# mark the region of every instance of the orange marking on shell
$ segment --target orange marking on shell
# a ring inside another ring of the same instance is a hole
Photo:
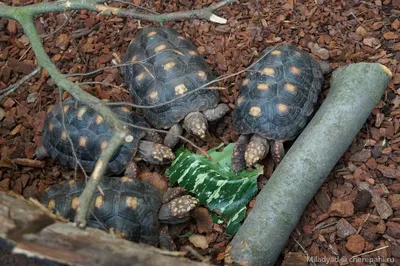
[[[136,55],[132,57],[131,62],[136,62],[137,58],[137,56]]]
[[[77,182],[73,179],[72,179],[68,181],[68,184],[71,185],[75,184]]]
[[[187,90],[187,87],[183,84],[179,84],[181,85],[177,85],[175,88],[175,93],[178,95],[184,94]]]
[[[169,70],[173,68],[176,64],[176,63],[172,61],[173,62],[169,62],[163,65],[164,70]]]
[[[237,101],[237,105],[239,106],[242,102],[243,101],[243,97],[239,97]]]
[[[266,83],[260,83],[262,84],[258,84],[257,89],[262,90],[268,90],[269,89],[269,85]]]
[[[144,80],[142,79],[145,77],[146,73],[144,72],[140,73],[137,77],[138,81]]]
[[[292,84],[288,83],[286,83],[284,87],[286,91],[293,93],[297,92],[296,91],[296,86]]]
[[[95,206],[96,208],[100,208],[102,207],[104,203],[104,199],[102,195],[100,195],[96,197],[95,202]]]
[[[154,91],[149,94],[151,95],[149,95],[152,100],[153,100],[157,99],[158,93],[157,91]]]
[[[79,146],[84,148],[85,146],[86,148],[87,142],[87,137],[83,136],[82,135],[79,139]]]
[[[290,67],[290,69],[291,73],[297,76],[301,74],[301,70],[297,67],[295,66],[294,66]]]
[[[203,71],[198,71],[197,74],[202,80],[205,80],[207,77],[206,73]]]
[[[245,79],[244,81],[243,79],[242,85],[244,86],[248,85],[249,81],[249,79]]]
[[[165,49],[166,47],[166,45],[164,44],[162,44],[160,45],[156,47],[155,47],[154,51],[157,53]]]
[[[103,120],[102,116],[101,115],[97,115],[95,120],[96,124],[100,124]]]
[[[77,118],[80,119],[83,117],[87,110],[87,108],[83,107],[84,108],[80,108],[77,114]]]
[[[75,210],[79,207],[79,197],[74,197],[72,200],[71,204],[71,208]]]
[[[64,140],[68,139],[67,138],[67,135],[65,131],[62,131],[61,135],[61,139]]]
[[[47,111],[47,113],[49,113],[53,110],[54,106],[50,106]]]
[[[70,106],[68,105],[64,105],[63,108],[63,112],[65,113],[69,110]]]
[[[301,53],[297,51],[295,53],[296,56],[301,56]]]
[[[249,111],[250,115],[251,115],[255,117],[257,117],[261,115],[261,109],[259,107],[255,106],[250,108],[250,113]]]
[[[53,210],[55,206],[55,200],[53,199],[51,200],[50,200],[47,206],[48,209]]]
[[[136,197],[127,197],[126,201],[126,205],[130,208],[132,209],[136,209],[137,208],[137,204],[138,202]]]
[[[281,53],[281,51],[277,50],[275,50],[270,53],[273,55],[280,55]]]
[[[193,56],[197,55],[198,53],[196,51],[192,50],[188,52],[190,53],[189,54]]]
[[[182,36],[178,36],[178,39],[184,40],[186,39]]]
[[[153,31],[149,33],[148,32],[147,37],[151,37],[157,34],[157,32],[155,31]]]
[[[278,111],[281,113],[286,113],[288,110],[288,105],[284,104],[278,104],[277,107],[278,107]]]
[[[130,108],[124,106],[124,107],[119,108],[122,110],[122,111],[127,113],[131,111]]]
[[[54,124],[52,123],[50,123],[48,129],[49,127],[49,131],[52,132],[54,128]]]
[[[264,75],[274,76],[275,74],[275,70],[273,68],[267,67],[263,69],[262,72]]]
[[[130,182],[133,180],[131,178],[127,176],[124,176],[120,178],[121,183]]]

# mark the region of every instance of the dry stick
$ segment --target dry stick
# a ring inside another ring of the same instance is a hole
[[[29,5],[21,7],[17,7],[1,5],[0,12],[0,17],[5,17],[14,18],[19,16],[20,10],[26,11],[30,15],[37,15],[54,12],[64,12],[74,10],[85,10],[99,12],[106,16],[123,16],[160,23],[163,23],[167,21],[177,21],[185,19],[203,19],[222,24],[226,24],[227,20],[214,14],[213,12],[222,7],[238,0],[226,0],[214,5],[202,9],[179,12],[175,12],[164,14],[145,14],[129,9],[111,7],[101,4],[105,2],[104,0],[101,1],[97,0],[92,1],[88,0],[60,0],[53,2],[46,2]]]
[[[5,89],[1,91],[0,90],[0,94],[4,94],[0,96],[0,101],[1,101],[6,98],[6,97],[12,93],[17,89],[18,89],[20,85],[21,85],[32,77],[36,75],[42,69],[40,68],[42,67],[38,66],[30,73],[19,80],[15,83],[11,85]]]

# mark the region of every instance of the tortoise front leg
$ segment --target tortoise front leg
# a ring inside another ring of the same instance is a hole
[[[168,164],[172,162],[175,158],[175,156],[171,149],[167,146],[160,144],[143,140],[142,139],[139,143],[138,152],[139,157],[143,159],[145,161],[151,164],[155,164],[159,165]]]
[[[281,161],[283,158],[285,154],[284,146],[283,145],[283,141],[271,141],[271,153],[275,162],[276,165],[278,165]]]
[[[259,161],[261,161],[268,154],[269,148],[268,140],[256,134],[252,136],[248,145],[245,152],[245,157],[246,165],[248,166],[252,166]]]
[[[190,218],[190,213],[197,205],[199,201],[195,198],[189,195],[183,195],[183,196],[176,198],[169,202],[162,205],[159,211],[158,216],[160,222],[168,224],[175,224],[185,222]]]
[[[232,169],[236,174],[244,169],[246,165],[245,160],[245,153],[249,140],[249,136],[247,135],[241,135],[235,145],[233,150],[231,162],[231,167]]]
[[[216,108],[210,109],[205,110],[203,113],[206,118],[209,122],[212,122],[221,119],[230,109],[228,105],[224,103],[220,103],[222,104],[218,104]]]
[[[209,137],[208,126],[206,116],[199,112],[192,112],[185,116],[185,118],[183,124],[184,129],[190,134],[204,141],[205,140]]]
[[[183,132],[183,130],[182,126],[178,123],[177,123],[170,128],[169,131],[164,139],[164,145],[165,145],[171,148],[171,149],[175,147],[179,141],[179,137],[177,135],[181,136]]]

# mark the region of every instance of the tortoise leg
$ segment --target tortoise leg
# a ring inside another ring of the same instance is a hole
[[[37,159],[40,160],[44,159],[48,157],[49,157],[49,155],[44,147],[45,146],[40,146],[36,148],[35,153]]]
[[[220,103],[222,104],[217,105],[217,107],[212,109],[208,109],[203,112],[204,115],[209,122],[212,122],[221,119],[230,109],[228,105],[224,103]]]
[[[158,216],[160,223],[175,224],[185,222],[190,218],[190,212],[196,207],[198,203],[197,199],[189,195],[184,195],[182,196],[162,205],[158,213]]]
[[[176,135],[182,135],[183,131],[183,129],[181,125],[179,124],[174,124],[169,130],[170,133],[167,134],[165,138],[163,143],[167,146],[171,148],[171,149],[175,147],[179,141],[179,137]]]
[[[165,226],[161,226],[160,230],[159,239],[159,245],[161,249],[165,249],[168,250],[173,251],[177,250],[176,244],[174,242],[171,236],[168,231],[168,229],[169,229],[167,225],[163,225]]]
[[[251,137],[249,144],[247,146],[245,153],[245,158],[246,164],[247,166],[251,166],[255,164],[257,162],[263,159],[268,154],[269,148],[268,140],[256,134]]]
[[[138,175],[139,169],[136,163],[132,161],[132,162],[129,163],[125,170],[124,175],[129,177],[132,178],[136,178]]]
[[[202,113],[198,112],[190,112],[185,118],[183,124],[183,126],[187,132],[191,134],[196,137],[200,138],[202,140],[206,140],[209,136],[207,119],[206,118]]]
[[[179,197],[185,194],[186,192],[186,190],[184,188],[180,187],[169,187],[163,194],[163,199],[162,204],[167,203],[173,200],[174,199]]]
[[[152,131],[147,131],[145,137],[144,135],[143,139],[148,141],[162,144],[163,142],[163,140],[161,136],[158,132]]]
[[[151,164],[155,164],[159,165],[168,164],[172,162],[175,158],[174,154],[170,148],[164,145],[156,143],[143,140],[142,139],[139,143],[138,153],[140,158],[141,158],[145,161]]]
[[[276,164],[277,165],[280,163],[283,158],[285,154],[284,146],[282,141],[271,141],[271,153]]]
[[[246,165],[245,162],[245,156],[244,158],[245,151],[249,141],[249,136],[247,135],[241,135],[238,140],[234,147],[231,162],[232,160],[231,166],[232,170],[236,173],[237,173],[244,169]]]

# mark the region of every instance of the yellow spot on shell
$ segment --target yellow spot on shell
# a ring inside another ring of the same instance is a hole
[[[250,110],[250,115],[255,116],[253,117],[257,117],[261,115],[261,109],[258,107],[251,107]]]
[[[87,108],[83,107],[85,108],[80,108],[77,114],[77,118],[80,119],[81,119],[86,112],[87,110]]]
[[[281,51],[277,50],[275,50],[270,53],[273,55],[280,55],[281,53]]]
[[[178,36],[178,39],[184,40],[185,38],[182,36]]]
[[[103,141],[101,144],[100,149],[103,150],[105,149],[108,144],[108,141]]]
[[[239,106],[242,102],[243,101],[243,97],[239,97],[237,101],[237,105]]]
[[[157,32],[155,31],[153,31],[149,33],[148,32],[147,37],[151,37],[157,34]]]
[[[52,123],[50,123],[48,129],[49,127],[49,131],[52,132],[54,128],[54,124]]]
[[[301,74],[301,70],[297,67],[294,66],[290,67],[290,69],[291,73],[297,76]]]
[[[71,204],[71,208],[75,210],[78,208],[79,204],[79,197],[74,197],[72,200]]]
[[[158,93],[157,91],[154,91],[150,93],[149,97],[153,100],[157,99]]]
[[[137,77],[138,81],[144,80],[142,79],[145,77],[146,73],[144,72],[140,73]]]
[[[50,106],[47,111],[47,113],[50,113],[53,109],[54,106]]]
[[[193,56],[197,55],[197,52],[193,50],[192,50],[188,52],[190,53],[189,54]]]
[[[281,113],[286,113],[288,110],[288,106],[285,104],[278,104],[277,107],[278,107],[278,111]]]
[[[86,148],[87,142],[87,137],[83,136],[82,135],[79,139],[79,146],[84,148],[85,146]]]
[[[77,182],[73,179],[72,179],[68,181],[68,184],[71,185],[75,184]]]
[[[157,53],[165,49],[166,47],[166,45],[164,44],[162,44],[160,45],[156,47],[155,47],[154,51]]]
[[[97,115],[96,118],[95,122],[97,123],[95,124],[100,124],[103,120],[102,116],[101,115]]]
[[[178,95],[184,94],[187,90],[187,87],[183,84],[179,84],[181,85],[177,85],[175,88],[175,93]]]
[[[53,210],[55,206],[55,200],[53,199],[49,201],[48,206],[47,204],[48,209]]]
[[[138,201],[137,203],[137,198],[135,197],[127,197],[126,201],[126,205],[130,208],[132,209],[136,209],[137,205]]]
[[[269,89],[269,85],[266,83],[260,83],[259,85],[258,83],[257,89],[262,90],[268,90]]]
[[[202,80],[205,80],[207,77],[206,73],[203,71],[198,71],[197,74]]]
[[[125,137],[125,142],[129,142],[133,141],[133,136],[131,135],[129,135]]]
[[[133,43],[135,40],[135,38],[134,38],[130,41],[129,45],[133,44]]]
[[[274,76],[275,74],[275,70],[273,68],[267,67],[263,69],[262,72],[264,75]]]
[[[301,53],[297,51],[295,53],[296,56],[301,56]]]
[[[131,111],[128,107],[127,107],[124,106],[120,108],[122,111],[127,113]]]
[[[164,70],[168,70],[173,68],[176,64],[176,63],[172,61],[173,62],[169,62],[163,65]]]
[[[248,85],[249,81],[249,79],[245,79],[242,83],[243,87],[244,86]]]
[[[61,135],[61,139],[64,140],[68,139],[67,138],[67,135],[65,131],[62,131]]]
[[[96,197],[95,202],[95,206],[96,208],[100,208],[102,207],[104,203],[104,199],[102,195],[100,195]]]
[[[65,114],[69,109],[71,107],[69,105],[65,105],[64,107],[63,105],[63,110]]]
[[[286,83],[284,87],[286,91],[287,90],[288,92],[295,93],[296,91],[296,86],[292,84],[288,83]]]
[[[137,58],[137,56],[136,55],[132,57],[131,62],[136,62]]]
[[[131,178],[127,176],[124,176],[120,178],[121,183],[130,182],[133,180]]]

